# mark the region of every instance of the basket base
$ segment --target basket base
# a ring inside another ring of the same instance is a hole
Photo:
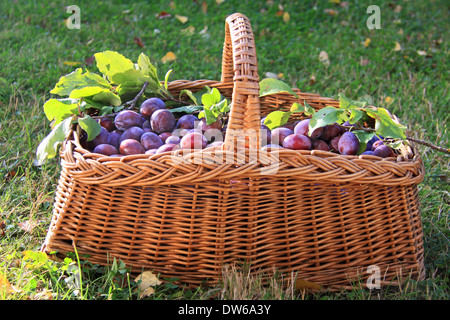
[[[42,250],[49,254],[56,251],[60,257],[76,249],[81,258],[105,266],[114,258],[122,261],[136,274],[148,269],[160,274],[162,278],[175,278],[186,285],[216,284],[221,280],[223,266],[241,262],[250,266],[252,274],[270,273],[274,268],[284,274],[294,273],[297,277],[326,287],[350,287],[355,280],[362,279],[365,284],[372,275],[367,271],[376,266],[381,283],[394,283],[404,276],[422,280],[424,275],[422,231],[416,186],[374,186],[355,184],[307,183],[291,178],[266,177],[262,179],[223,180],[183,186],[133,187],[103,187],[81,184],[64,178],[63,174],[57,191],[53,218]],[[124,201],[126,195],[133,199]]]

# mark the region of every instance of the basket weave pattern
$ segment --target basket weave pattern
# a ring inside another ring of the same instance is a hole
[[[323,151],[300,151],[278,149],[275,157],[256,148],[243,154],[236,153],[236,143],[243,137],[232,133],[253,129],[258,135],[261,116],[275,109],[289,109],[292,103],[305,101],[317,110],[327,105],[337,106],[339,101],[294,89],[300,98],[284,93],[259,98],[259,81],[254,39],[249,21],[243,14],[234,14],[226,19],[221,80],[172,81],[168,89],[175,95],[185,88],[195,92],[206,85],[218,88],[223,95],[232,99],[232,103],[224,147],[188,153],[182,151],[146,156],[139,155],[120,158],[107,157],[84,150],[76,140],[66,140],[61,150],[62,171],[57,189],[52,220],[43,248],[48,253],[55,251],[61,254],[74,251],[74,245],[80,255],[87,255],[93,263],[106,264],[114,257],[123,261],[137,273],[148,268],[168,278],[175,277],[185,284],[218,283],[224,264],[249,263],[253,273],[272,271],[274,267],[285,272],[295,272],[299,278],[330,286],[347,286],[356,278],[369,276],[365,272],[370,265],[379,266],[385,282],[395,281],[400,273],[422,279],[424,275],[422,232],[417,187],[424,175],[422,160],[411,148],[405,148],[397,158],[382,159],[370,156],[345,156]],[[265,165],[276,158],[276,168]],[[257,161],[253,161],[252,154],[257,154]],[[232,164],[222,159],[233,159]]]

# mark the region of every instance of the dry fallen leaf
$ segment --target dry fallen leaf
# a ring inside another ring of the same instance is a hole
[[[152,295],[155,291],[154,286],[161,284],[161,281],[150,271],[144,271],[144,272],[136,277],[135,282],[138,283],[139,294],[139,298],[141,298]]]
[[[187,35],[193,35],[195,32],[195,27],[191,25],[192,26],[188,26],[187,28],[181,30],[181,32]]]
[[[361,59],[360,64],[362,66],[367,66],[369,64],[370,60],[368,59]]]
[[[185,23],[188,21],[188,17],[179,15],[175,15],[175,18],[180,21],[180,22],[184,24]]]
[[[26,232],[32,232],[34,229],[39,223],[39,221],[27,220],[19,223],[18,224],[20,228],[21,229]]]
[[[137,37],[134,37],[134,41],[138,46],[142,48],[144,47],[144,43],[142,42],[141,38]]]
[[[395,51],[400,51],[402,49],[401,45],[397,42],[395,42],[394,52]]]
[[[162,11],[157,14],[156,15],[157,18],[160,19],[167,18],[171,17],[171,14],[165,11]]]
[[[295,288],[298,289],[304,289],[319,290],[321,289],[321,285],[318,284],[313,282],[301,279],[297,279],[295,283]]]
[[[427,54],[427,52],[422,50],[417,51],[418,54],[422,56],[426,56]]]
[[[316,79],[315,75],[311,75],[310,79],[309,80],[309,85],[314,85],[316,81]]]
[[[364,46],[367,47],[368,47],[371,41],[371,39],[370,38],[366,38],[366,40],[364,42]]]
[[[219,5],[224,2],[226,1],[224,0],[217,0],[215,1],[217,5]]]
[[[204,2],[203,0],[202,5],[202,11],[205,15],[207,13],[208,7],[208,5],[205,0]]]
[[[328,56],[327,52],[326,52],[322,50],[319,55],[319,59],[325,66],[329,66],[330,64],[329,56]]]
[[[290,14],[288,12],[284,12],[283,15],[283,20],[285,23],[289,22],[290,18]]]
[[[336,16],[338,13],[339,12],[333,9],[324,9],[324,13],[325,13],[331,16]]]
[[[93,55],[91,56],[86,58],[85,60],[85,64],[89,66],[90,65],[92,65],[95,61],[95,56]]]
[[[176,60],[176,55],[171,51],[170,51],[160,60],[164,63],[169,62]]]

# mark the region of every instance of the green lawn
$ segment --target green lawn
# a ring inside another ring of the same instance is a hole
[[[353,99],[370,96],[374,105],[386,107],[398,116],[409,129],[409,135],[449,148],[449,32],[449,7],[447,1],[233,1],[111,1],[76,1],[81,10],[81,29],[68,29],[64,20],[71,15],[56,1],[20,1],[4,0],[0,4],[0,220],[3,224],[0,234],[0,285],[5,278],[17,291],[6,292],[0,289],[0,297],[7,299],[119,299],[136,298],[124,267],[120,265],[107,268],[85,264],[90,270],[82,275],[83,291],[75,292],[70,285],[74,281],[70,261],[27,264],[22,259],[24,250],[37,251],[44,240],[51,217],[52,203],[60,167],[56,158],[39,167],[33,165],[37,145],[48,134],[50,127],[42,109],[43,103],[50,97],[49,93],[60,77],[80,67],[96,72],[95,64],[89,64],[89,57],[102,50],[118,51],[135,62],[141,52],[147,54],[163,76],[170,69],[174,69],[170,79],[220,79],[225,18],[236,11],[249,16],[256,40],[260,78],[269,72],[280,75],[283,81],[304,91],[336,98],[339,92]],[[420,145],[419,149],[426,168],[426,179],[419,186],[425,246],[426,281],[417,282],[412,280],[403,287],[383,289],[375,294],[357,287],[350,291],[317,295],[299,292],[289,294],[279,289],[255,288],[254,298],[334,299],[448,299],[450,282],[449,229],[450,176],[448,155]],[[221,288],[184,290],[180,286],[165,284],[150,299],[195,299],[230,298],[219,294]],[[368,5],[377,4],[381,11],[381,29],[369,30],[366,25]],[[176,60],[164,64],[161,60],[170,50],[176,55]],[[323,50],[329,55],[329,65],[322,63],[318,57]],[[175,15],[185,16],[189,20],[183,24]],[[170,17],[156,18],[163,12],[170,13]],[[142,40],[144,48],[135,43],[136,37]]]

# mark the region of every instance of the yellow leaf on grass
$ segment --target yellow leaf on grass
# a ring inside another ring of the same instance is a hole
[[[427,52],[422,50],[417,51],[418,54],[422,56],[426,56],[427,54]]]
[[[290,21],[290,14],[288,12],[284,12],[283,15],[283,21],[286,23]]]
[[[81,64],[81,62],[73,61],[64,61],[63,63],[64,65],[73,66],[77,66]]]
[[[400,51],[402,49],[401,45],[397,42],[395,42],[394,52],[395,51]]]
[[[329,56],[328,56],[327,52],[326,52],[322,50],[319,55],[319,59],[324,65],[329,66],[330,64]]]
[[[164,63],[169,62],[176,60],[176,55],[171,51],[170,51],[160,60]]]
[[[390,104],[393,102],[393,98],[389,96],[388,95],[385,99],[385,103],[389,105]]]
[[[215,1],[217,5],[219,5],[224,2],[226,1],[224,0],[217,0]]]
[[[2,274],[0,274],[0,294],[5,293],[9,293],[14,292],[16,291],[14,287],[10,284],[6,277]]]
[[[366,40],[364,42],[364,46],[367,47],[368,47],[371,41],[371,39],[370,38],[366,38]]]
[[[188,21],[188,17],[179,15],[175,15],[175,18],[180,21],[180,22],[184,24],[185,23]]]

